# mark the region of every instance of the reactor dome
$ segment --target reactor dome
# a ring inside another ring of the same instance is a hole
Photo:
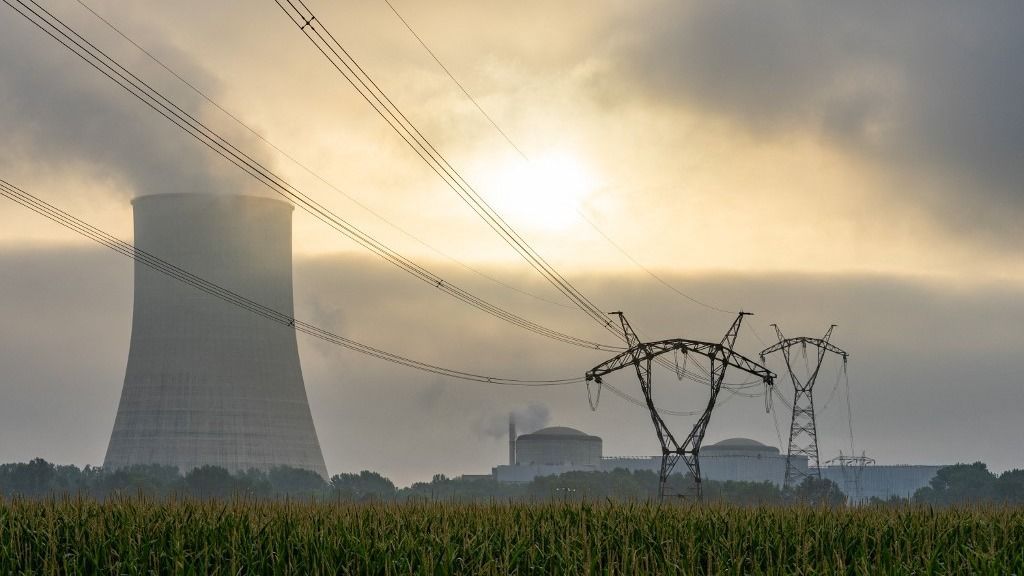
[[[779,451],[776,447],[769,446],[752,439],[738,437],[723,440],[714,444],[709,445],[702,448],[701,452],[706,454],[718,456],[740,455],[745,456],[757,455],[770,456],[778,455]]]
[[[583,467],[600,467],[602,453],[602,441],[600,437],[589,435],[569,427],[554,426],[541,429],[533,433],[520,436],[516,439],[516,453],[517,463],[521,465],[571,465]]]

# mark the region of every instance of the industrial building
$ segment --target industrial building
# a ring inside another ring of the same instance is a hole
[[[606,457],[602,455],[602,439],[574,429],[555,426],[516,438],[514,425],[510,423],[510,464],[495,467],[491,474],[500,482],[526,483],[540,476],[561,474],[574,471],[609,471],[617,469],[659,472],[661,456]],[[703,479],[717,481],[768,482],[780,487],[784,485],[786,470],[786,456],[776,448],[748,438],[730,438],[702,447],[700,454],[701,471]],[[906,498],[928,484],[942,466],[910,465],[869,465],[865,466],[826,466],[821,468],[821,477],[834,481],[852,502],[862,502],[872,498],[887,499],[894,497]],[[808,458],[794,455],[793,464],[806,473],[808,466]]]
[[[771,482],[781,487],[785,479],[786,457],[780,454],[778,449],[747,438],[732,438],[702,447],[700,454],[701,474],[704,479],[722,481]],[[607,457],[602,459],[602,470],[618,469],[660,471],[661,456],[649,457]],[[807,458],[799,457],[794,460],[795,466],[807,468]]]
[[[851,502],[861,502],[876,498],[884,500],[894,497],[909,498],[919,489],[928,485],[943,466],[935,465],[875,465],[861,466],[826,466],[821,469],[821,476],[836,483]]]
[[[509,464],[498,466],[493,469],[493,476],[498,480],[504,482],[529,482],[538,476],[556,475],[572,471],[601,471],[602,453],[602,441],[599,437],[588,435],[576,429],[558,426],[543,428],[532,433],[516,437],[514,423],[510,418],[510,453]]]
[[[182,473],[203,465],[221,466],[233,472],[287,465],[327,474],[305,391],[294,328],[267,320],[142,265],[136,264],[131,340],[125,378],[104,467],[114,469],[137,464],[175,465]],[[270,198],[205,194],[163,194],[139,197],[134,202],[135,247],[289,317],[293,316],[292,255],[292,206]]]

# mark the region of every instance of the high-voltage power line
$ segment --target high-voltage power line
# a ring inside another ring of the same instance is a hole
[[[448,281],[385,245],[338,215],[285,180],[180,107],[85,38],[34,0],[3,0],[6,4],[97,70],[176,126],[280,196],[386,261],[416,278],[465,303],[511,324],[549,338],[583,348],[607,351],[620,351],[623,347],[604,344],[558,331],[526,319],[487,301]]]
[[[479,102],[440,59],[421,36],[415,30],[409,22],[395,7],[390,0],[383,0],[388,7],[418,43],[471,103],[480,114],[524,161],[531,162],[530,158],[523,150],[492,117]],[[712,311],[728,314],[735,314],[735,311],[727,310],[703,300],[697,298],[681,290],[667,281],[633,256],[623,247],[611,238],[608,233],[601,229],[581,208],[577,207],[576,211],[579,216],[612,247],[655,281],[682,298],[692,303]]]
[[[587,389],[592,408],[596,408],[604,376],[629,366],[634,366],[662,451],[662,458],[659,473],[659,499],[664,499],[667,480],[681,459],[691,473],[696,489],[696,498],[700,498],[701,478],[699,454],[703,439],[725,377],[726,369],[731,366],[759,378],[764,383],[766,395],[768,387],[774,384],[775,374],[753,361],[736,352],[734,346],[744,316],[749,314],[741,311],[720,342],[716,343],[682,339],[671,339],[652,342],[641,342],[622,312],[614,312],[619,318],[629,349],[586,372]],[[652,362],[661,355],[678,352],[684,355],[694,354],[707,358],[710,364],[710,397],[707,405],[697,422],[682,442],[678,441],[661,416],[653,400]],[[595,395],[592,386],[597,386]]]
[[[358,93],[447,186],[534,269],[586,315],[605,329],[621,337],[601,308],[597,306],[555,268],[513,227],[494,209],[410,120],[309,7],[303,0],[274,0],[295,26],[302,32],[329,63]]]
[[[768,355],[777,352],[781,352],[794,389],[790,432],[786,463],[786,470],[784,486],[795,486],[808,476],[820,477],[820,460],[813,397],[813,389],[826,354],[830,352],[842,357],[844,373],[847,367],[848,353],[829,342],[833,330],[835,325],[830,326],[823,338],[802,337],[786,338],[776,324],[772,324],[776,331],[779,342],[760,351],[760,357],[763,363]],[[816,361],[812,369],[808,363],[807,375],[801,381],[793,367],[791,355],[793,346],[799,346],[806,363],[808,358],[808,345],[816,350]],[[802,469],[794,465],[794,459],[798,456],[807,457],[807,469]]]
[[[114,236],[27,192],[5,181],[0,178],[0,195],[64,227],[127,257],[157,272],[273,322],[332,344],[392,363],[423,371],[459,379],[498,385],[523,386],[551,386],[573,384],[583,382],[583,377],[543,380],[515,379],[484,375],[447,368],[412,359],[361,343],[329,331],[262,304],[196,275]]]

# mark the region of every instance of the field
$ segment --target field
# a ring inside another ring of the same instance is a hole
[[[590,574],[1024,574],[1024,509],[995,507],[932,510],[925,508],[743,508],[723,506],[659,506],[644,504],[371,504],[272,502],[154,502],[138,499],[98,502],[81,498],[43,501],[0,501],[0,574]]]

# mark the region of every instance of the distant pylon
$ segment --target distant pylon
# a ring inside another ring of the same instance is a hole
[[[784,486],[796,486],[809,476],[821,477],[817,434],[813,398],[813,389],[823,361],[827,352],[832,352],[843,357],[843,370],[846,369],[848,353],[828,342],[835,325],[830,326],[822,339],[806,337],[785,338],[777,325],[772,324],[776,331],[779,342],[761,351],[760,356],[763,365],[766,356],[777,351],[781,351],[794,388],[794,395]],[[817,349],[817,360],[812,370],[808,364],[808,374],[803,382],[796,374],[791,364],[791,348],[799,344],[803,355],[807,361],[807,345]],[[806,456],[808,465],[805,470],[794,465],[795,456]]]
[[[843,484],[841,488],[848,497],[848,503],[851,504],[859,503],[864,500],[863,494],[862,479],[864,468],[875,464],[875,460],[866,456],[864,452],[859,456],[845,456],[841,451],[838,457],[828,461],[826,464],[839,467]]]

